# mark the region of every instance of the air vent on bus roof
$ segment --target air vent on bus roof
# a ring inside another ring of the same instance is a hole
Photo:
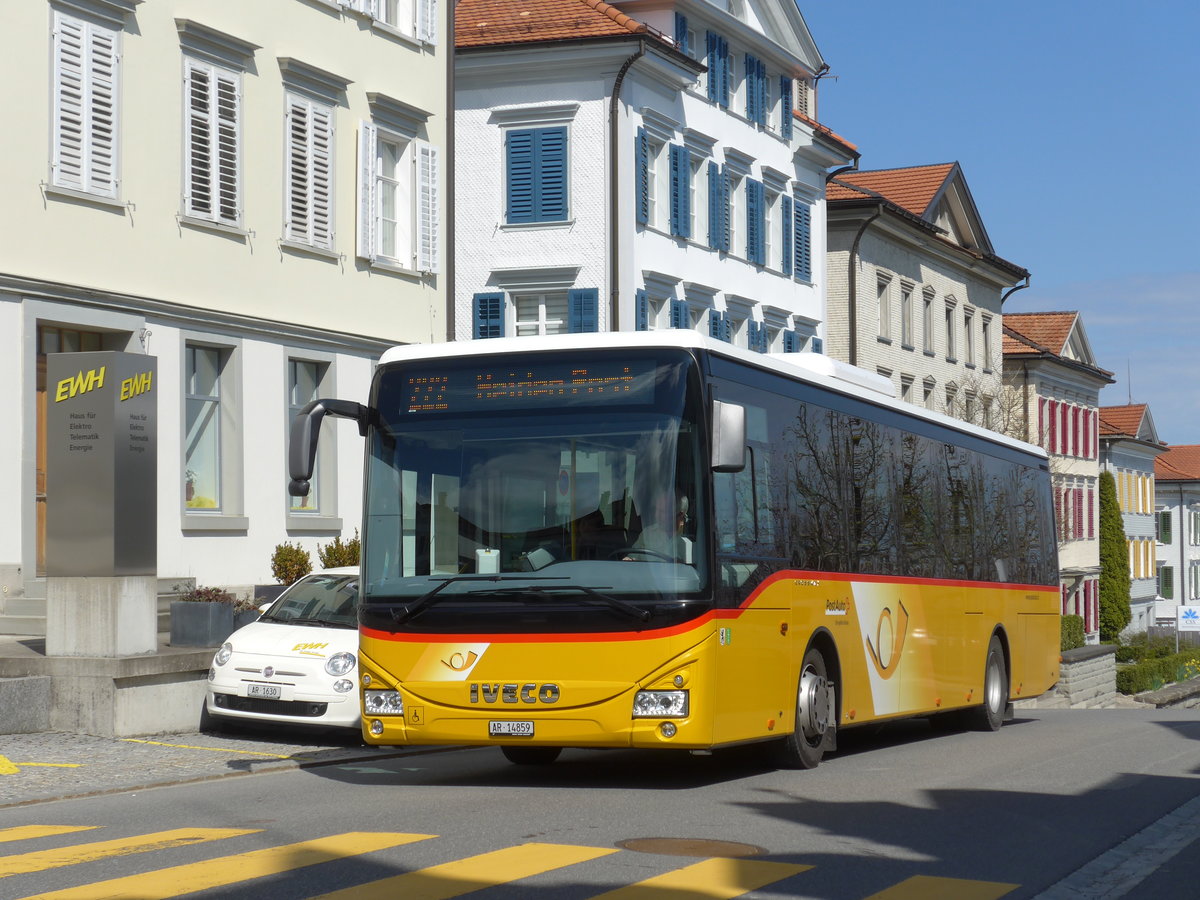
[[[895,388],[891,380],[881,375],[834,359],[826,355],[808,352],[772,354],[772,358],[780,360],[816,375],[842,382],[892,398],[896,396]]]

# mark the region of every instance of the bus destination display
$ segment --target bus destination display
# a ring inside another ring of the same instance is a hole
[[[544,405],[651,403],[654,397],[654,363],[650,361],[604,360],[584,364],[561,362],[531,363],[527,361],[518,368],[502,366],[476,367],[466,366],[422,374],[415,372],[404,375],[402,408],[408,413],[460,412],[467,410],[530,408]]]

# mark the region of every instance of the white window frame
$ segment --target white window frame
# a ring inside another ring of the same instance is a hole
[[[876,280],[878,323],[878,337],[882,340],[891,341],[891,298],[892,280],[890,276],[883,273],[879,273]]]
[[[52,58],[51,187],[114,200],[119,196],[120,146],[120,30],[54,9],[53,13]]]
[[[339,5],[369,17],[374,25],[416,41],[435,46],[438,40],[438,0],[393,0],[394,12],[389,10],[389,0],[338,0]]]
[[[537,291],[525,290],[511,292],[511,303],[506,305],[511,309],[512,329],[506,332],[515,336],[542,336],[552,334],[564,334],[568,332],[569,308],[569,294],[566,289]],[[527,301],[536,297],[538,308],[538,315],[536,319],[520,320],[520,309],[523,300]],[[561,320],[549,318],[547,312],[547,297],[561,298],[563,314]],[[537,330],[530,331],[531,326]]]
[[[242,147],[242,73],[185,55],[183,86],[183,216],[241,229],[243,215],[242,200],[243,178]],[[202,79],[207,92],[205,109],[196,109],[194,87]],[[206,159],[206,166],[196,166],[200,159]],[[224,200],[228,196],[233,207]],[[206,193],[207,204],[201,199]]]
[[[210,335],[185,331],[181,333],[180,381],[181,397],[185,404],[188,393],[188,350],[195,349],[217,351],[220,369],[218,377],[219,420],[217,446],[219,475],[215,508],[188,507],[185,502],[181,504],[181,530],[186,531],[246,531],[249,520],[244,516],[243,427],[241,376],[241,341],[231,343],[217,339]],[[180,471],[183,475],[187,467],[187,412],[180,419]]]
[[[332,251],[334,246],[335,180],[335,118],[333,105],[288,90],[285,97],[284,218],[284,242]]]

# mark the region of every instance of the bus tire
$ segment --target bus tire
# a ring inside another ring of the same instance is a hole
[[[970,711],[968,718],[969,727],[981,731],[996,731],[1001,727],[1008,704],[1008,675],[1002,646],[998,636],[992,635],[985,660],[985,667],[982,705]]]
[[[797,769],[812,769],[819,764],[826,750],[834,747],[834,734],[836,727],[836,699],[835,688],[827,679],[828,668],[823,654],[818,648],[811,647],[805,652],[797,689],[794,731],[777,745],[776,761],[780,768]]]
[[[533,766],[547,765],[553,763],[561,753],[562,748],[558,747],[530,746],[502,746],[502,752],[508,761],[516,765]]]

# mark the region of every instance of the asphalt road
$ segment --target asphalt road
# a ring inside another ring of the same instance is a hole
[[[206,889],[198,896],[227,898],[418,897],[535,898],[539,900],[673,900],[736,897],[836,900],[1039,900],[1196,899],[1200,892],[1190,868],[1200,847],[1200,710],[1029,711],[997,733],[936,734],[921,721],[845,736],[838,753],[811,772],[780,772],[765,767],[750,749],[699,757],[625,752],[568,751],[549,768],[513,767],[494,749],[393,755],[350,746],[324,748],[331,757],[247,771],[165,787],[113,789],[83,799],[34,802],[0,810],[0,898],[165,897]]]

